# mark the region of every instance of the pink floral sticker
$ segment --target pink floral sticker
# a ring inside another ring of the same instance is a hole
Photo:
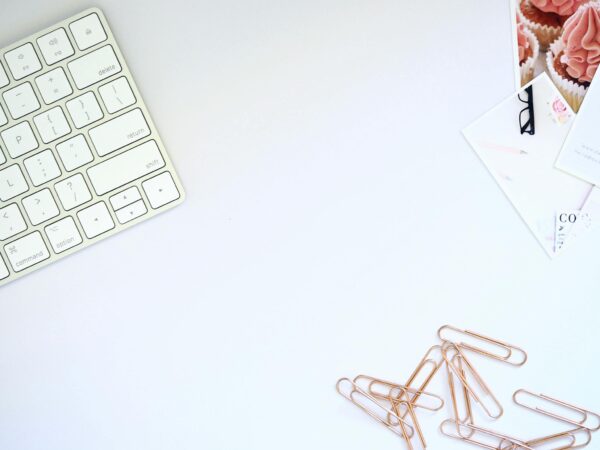
[[[562,100],[558,98],[556,98],[552,104],[553,110],[557,113],[562,113],[566,111],[567,110],[566,106]]]
[[[558,123],[563,124],[567,122],[571,118],[571,114],[568,109],[564,101],[561,98],[557,97],[550,104],[553,115],[555,119]]]

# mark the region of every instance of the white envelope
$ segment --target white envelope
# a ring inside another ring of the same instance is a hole
[[[590,227],[590,217],[586,215],[586,225],[573,227],[569,220],[576,221],[584,215],[580,213],[593,189],[593,185],[555,168],[555,162],[575,117],[574,113],[546,74],[542,74],[462,131],[464,135],[549,256],[553,257],[563,249],[566,233],[573,229],[581,236],[582,230]],[[519,114],[526,105],[517,96],[525,97],[524,90],[531,84],[533,88],[533,100],[535,124],[535,135],[521,134]],[[570,244],[575,233],[567,239]]]

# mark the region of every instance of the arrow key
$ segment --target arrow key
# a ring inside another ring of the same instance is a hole
[[[135,202],[116,211],[117,218],[122,225],[137,218],[143,215],[148,211],[142,199]]]
[[[79,219],[86,236],[90,239],[114,228],[115,225],[106,205],[103,201],[101,201],[93,205],[78,212],[77,215]]]

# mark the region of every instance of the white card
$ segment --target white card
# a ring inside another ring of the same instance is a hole
[[[598,82],[592,82],[581,108],[564,144],[556,163],[557,167],[595,185],[600,185],[600,129],[598,120],[600,116],[600,87]]]
[[[535,128],[535,134],[521,134],[519,114],[526,104],[519,99],[519,93],[523,96],[524,87],[465,129],[463,133],[548,255],[552,257],[564,249],[568,239],[569,229],[557,238],[557,217],[566,212],[579,212],[583,207],[595,186],[555,168],[555,162],[564,141],[574,120],[575,115],[547,75],[543,74],[532,81]]]
[[[571,241],[580,236],[592,228],[592,217],[590,213],[582,211],[564,211],[562,212],[558,212],[555,217],[555,251],[558,252],[563,249],[567,240]]]

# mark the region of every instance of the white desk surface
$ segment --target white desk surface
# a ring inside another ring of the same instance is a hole
[[[246,0],[97,1],[104,10],[187,189],[188,201],[174,210],[3,288],[0,293],[0,448],[14,450],[378,449],[403,449],[402,442],[334,392],[336,378],[366,373],[403,381],[435,337],[435,330],[445,322],[467,327],[523,345],[530,352],[530,362],[519,370],[476,358],[481,371],[504,404],[507,412],[498,424],[483,424],[527,438],[562,427],[514,408],[509,397],[516,388],[528,387],[600,410],[598,350],[600,301],[599,234],[587,237],[555,261],[550,261],[458,131],[514,91],[509,5],[503,0]],[[0,16],[0,48],[93,5],[72,0],[24,0],[5,3]],[[436,427],[450,412],[424,416],[422,424],[432,450],[470,448],[441,436]],[[432,389],[446,393],[441,377]]]

